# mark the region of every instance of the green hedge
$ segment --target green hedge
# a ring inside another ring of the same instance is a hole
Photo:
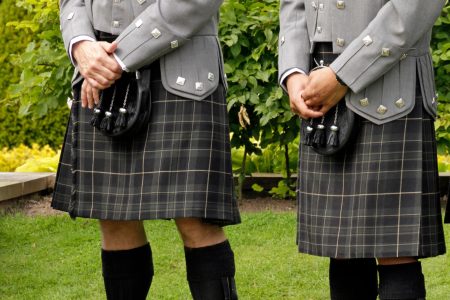
[[[3,0],[0,4],[0,64],[2,67],[0,69],[0,148],[6,147],[11,148],[18,145],[23,144],[30,146],[34,143],[41,145],[49,145],[54,148],[60,148],[62,144],[69,111],[65,105],[60,105],[49,109],[47,114],[44,116],[31,115],[19,116],[20,102],[4,100],[10,96],[11,86],[18,83],[23,70],[20,64],[22,54],[26,51],[28,45],[36,35],[25,28],[16,29],[5,24],[12,21],[23,20],[29,21],[33,15],[22,7],[15,6],[18,2],[15,0]],[[32,91],[24,88],[24,93],[29,93]],[[43,87],[37,86],[36,89],[40,89]],[[39,98],[35,101],[40,101],[43,99]],[[36,66],[30,65],[30,69]],[[56,22],[54,26],[59,26]],[[61,97],[61,101],[66,100]]]
[[[444,154],[449,153],[450,143],[450,3],[444,9],[434,28],[433,33],[432,45],[433,53],[433,58],[436,74],[436,82],[439,95],[438,99],[439,103],[438,107],[439,117],[435,124],[439,153]]]
[[[49,112],[48,116],[32,119],[28,116],[23,117],[19,117],[18,107],[9,105],[7,106],[0,106],[0,148],[6,147],[11,148],[18,145],[23,144],[30,146],[35,143],[41,145],[48,145],[55,149],[61,148],[68,119],[69,110],[67,106],[62,106]]]
[[[28,43],[31,39],[31,37],[26,31],[18,31],[11,27],[5,25],[9,22],[19,19],[25,19],[30,18],[24,9],[15,6],[15,0],[2,0],[0,3],[0,65],[2,66],[0,69],[0,99],[2,99],[5,95],[7,87],[12,83],[17,83],[19,80],[21,70],[14,66],[12,62],[15,54],[21,54],[25,49]]]

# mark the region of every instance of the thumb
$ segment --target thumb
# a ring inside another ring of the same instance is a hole
[[[100,42],[101,47],[109,54],[115,53],[114,52],[117,48],[117,42],[113,41],[115,42],[110,43],[106,42]]]

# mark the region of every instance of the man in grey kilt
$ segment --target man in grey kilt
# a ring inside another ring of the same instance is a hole
[[[217,35],[218,12],[222,0],[197,0],[189,1],[158,0],[60,0],[60,17],[62,34],[67,51],[76,69],[72,84],[74,97],[59,168],[52,207],[69,212],[72,217],[82,217],[99,219],[102,238],[102,267],[107,299],[145,299],[151,284],[153,273],[152,253],[143,226],[143,219],[174,219],[184,244],[188,282],[193,298],[202,300],[237,299],[234,277],[235,273],[234,254],[221,227],[241,222],[235,199],[231,166],[228,119],[225,95],[226,87],[221,52]],[[113,85],[121,76],[141,69],[150,69],[151,111],[150,120],[141,131],[124,139],[109,138],[90,124],[94,109],[101,101],[101,91]]]
[[[445,248],[439,198],[436,149],[433,121],[436,116],[436,98],[433,69],[429,48],[432,26],[442,10],[445,0],[426,1],[422,0],[282,0],[280,12],[281,25],[279,39],[279,82],[289,95],[291,109],[305,120],[320,118],[341,100],[358,118],[356,133],[341,152],[328,156],[318,154],[302,137],[299,153],[298,206],[298,220],[297,239],[300,252],[321,256],[330,257],[329,279],[331,299],[376,299],[378,293],[381,299],[425,299],[425,286],[419,258],[435,256],[445,253]],[[322,60],[324,66],[307,74],[316,64]]]

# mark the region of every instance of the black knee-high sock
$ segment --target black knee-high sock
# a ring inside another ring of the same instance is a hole
[[[375,300],[377,297],[377,270],[376,261],[374,258],[354,259],[344,259],[340,260],[331,258],[330,261],[329,275],[330,293],[332,300]]]
[[[154,274],[151,249],[148,243],[146,245],[136,248],[128,250],[110,251],[102,250],[102,267],[107,300],[145,300]]]
[[[379,265],[378,268],[380,282],[379,288],[380,300],[388,300],[398,299],[407,300],[425,299],[426,293],[424,278],[420,262],[415,262],[413,263],[390,265]]]
[[[185,247],[185,251],[187,274],[188,283],[194,300],[238,300],[234,278],[235,272],[234,255],[232,250],[228,241],[210,246],[199,248],[189,248]]]

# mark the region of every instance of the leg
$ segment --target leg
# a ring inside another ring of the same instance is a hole
[[[332,300],[358,300],[362,299],[369,300],[375,300],[377,297],[377,267],[375,258],[343,259],[335,259],[331,258],[330,261],[329,275],[330,293]]]
[[[424,278],[421,267],[421,263],[412,257],[402,257],[400,258],[379,258],[378,261],[379,264],[378,269],[380,281],[379,290],[381,300],[421,300],[425,299],[426,293]]]
[[[237,296],[234,278],[235,272],[234,255],[223,231],[220,226],[204,223],[201,219],[193,218],[181,218],[175,220],[177,225],[178,230],[185,246],[185,252],[188,283],[194,300],[237,300]]]
[[[153,273],[153,266],[151,249],[146,237],[142,221],[110,221],[102,220],[100,225],[102,236],[102,265],[106,294],[108,300],[124,300],[128,299],[145,300],[152,281]]]

